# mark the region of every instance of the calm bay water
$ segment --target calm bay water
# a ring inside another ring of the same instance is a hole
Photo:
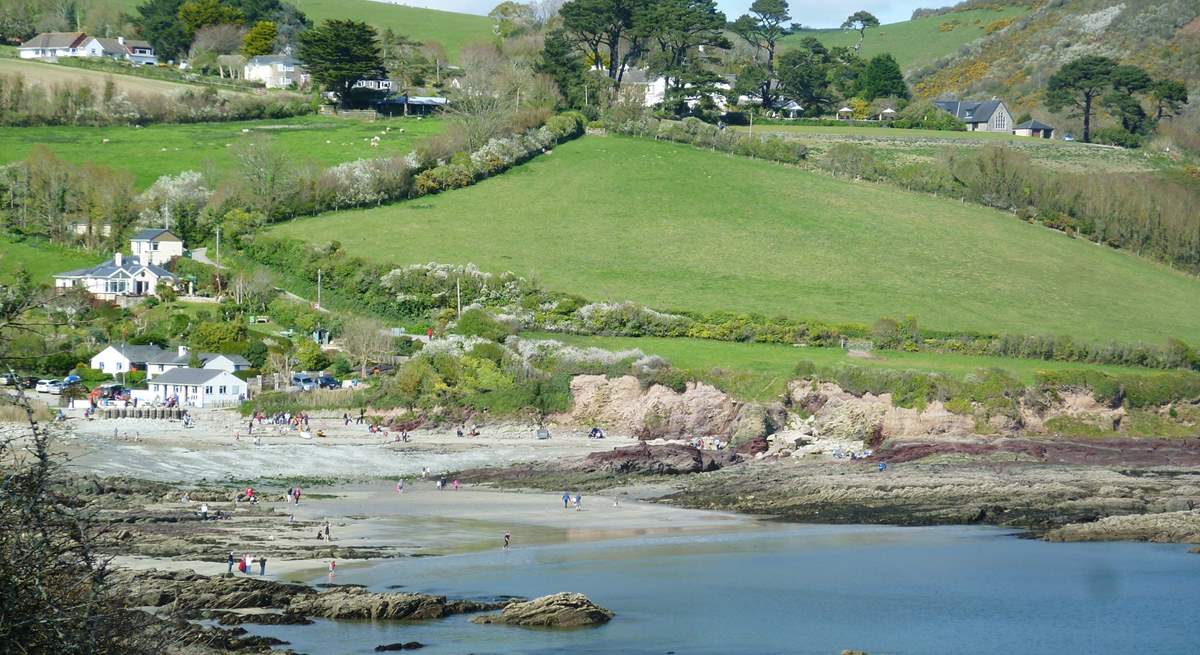
[[[849,647],[875,654],[1157,654],[1182,655],[1200,653],[1200,557],[1179,546],[1128,543],[1054,544],[1016,538],[1004,531],[986,528],[903,528],[852,526],[786,526],[761,531],[702,536],[650,538],[529,548],[390,562],[364,570],[339,572],[338,583],[362,583],[379,592],[398,584],[404,589],[460,597],[486,597],[508,594],[532,597],[560,591],[579,591],[618,614],[608,626],[564,632],[475,625],[466,617],[415,623],[321,622],[310,626],[245,626],[255,632],[290,640],[293,649],[310,654],[371,653],[377,644],[416,640],[428,645],[420,653],[628,653],[632,654],[755,653],[836,654]]]

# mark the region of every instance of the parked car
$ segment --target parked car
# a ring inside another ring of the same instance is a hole
[[[292,385],[303,391],[310,391],[317,388],[318,383],[313,377],[306,373],[295,373],[292,377]]]
[[[318,387],[324,389],[336,389],[340,388],[341,384],[336,378],[329,374],[321,374],[317,379]]]
[[[61,395],[68,385],[60,381],[54,380],[55,381],[50,381],[50,383],[46,392],[55,395]]]
[[[42,393],[51,393],[51,387],[55,385],[61,385],[60,381],[49,379],[39,379],[35,386],[35,391]]]
[[[341,382],[341,387],[347,389],[352,389],[359,388],[362,384],[360,380],[356,379],[348,379]]]
[[[22,389],[35,389],[39,381],[39,379],[33,376],[26,376],[18,379],[19,385]]]
[[[19,377],[11,376],[7,374],[0,374],[0,385],[7,386],[17,384],[19,381]]]

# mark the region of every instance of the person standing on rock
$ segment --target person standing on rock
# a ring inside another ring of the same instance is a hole
[[[265,576],[265,571],[267,560],[265,557],[259,558],[260,572],[260,576]]]
[[[228,570],[227,572],[231,574],[235,563],[234,552],[230,551],[227,558]]]
[[[327,520],[324,525],[324,532],[325,540],[328,541],[330,540],[330,524]]]

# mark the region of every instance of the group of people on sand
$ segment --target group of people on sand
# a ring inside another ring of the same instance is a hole
[[[289,503],[294,505],[298,505],[300,501],[301,493],[301,488],[297,485],[298,486],[289,487],[287,494]]]
[[[286,426],[294,430],[308,430],[310,417],[307,413],[301,412],[294,414],[287,412],[278,412],[268,417],[265,413],[256,410],[250,420],[248,428],[250,433],[253,433],[255,422],[260,426],[266,423],[273,425],[282,427]]]
[[[235,558],[234,552],[230,551],[227,558],[228,573],[232,573],[235,566],[237,567],[239,572],[248,575],[253,575],[253,565],[256,561],[259,566],[259,575],[265,575],[265,571],[268,558],[264,557],[255,558],[252,554],[246,554],[240,558]]]
[[[465,436],[470,437],[476,437],[481,434],[478,424],[473,425],[469,431],[464,423],[460,423],[456,430],[456,436],[460,438]]]

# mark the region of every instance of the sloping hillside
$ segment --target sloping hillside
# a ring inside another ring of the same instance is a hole
[[[315,22],[330,19],[352,19],[366,22],[381,30],[389,28],[398,33],[420,42],[441,44],[451,61],[456,59],[459,51],[465,46],[476,41],[489,39],[492,35],[492,25],[489,17],[414,7],[370,0],[289,0]],[[145,0],[114,0],[125,13],[135,14],[137,6]]]
[[[1135,256],[1100,247],[1021,221],[1009,214],[874,184],[856,183],[794,168],[667,143],[619,137],[588,137],[565,145],[519,168],[469,188],[379,208],[335,213],[280,225],[271,233],[324,244],[337,239],[349,253],[387,263],[473,263],[484,269],[534,275],[548,288],[579,293],[590,299],[635,300],[663,309],[756,311],[769,315],[871,323],[882,316],[916,316],[926,328],[1071,335],[1086,339],[1161,342],[1169,336],[1200,341],[1200,304],[1180,300],[1200,297],[1200,281]]]
[[[866,58],[885,52],[891,53],[905,71],[911,71],[955,53],[962,47],[1005,25],[1028,12],[1024,5],[959,11],[889,24],[867,30],[861,53]],[[815,37],[828,47],[844,46],[852,47],[858,42],[859,34],[854,30],[824,29],[820,30],[802,30],[786,38],[783,43],[785,48],[809,36]]]
[[[1036,103],[1036,96],[1051,74],[1063,64],[1083,55],[1103,55],[1146,68],[1152,75],[1187,80],[1194,91],[1200,80],[1200,0],[1061,0],[1045,3],[1007,27],[954,55],[915,73],[912,77],[917,92],[928,97],[948,93],[971,95],[1004,95],[1011,106],[1028,107]]]

